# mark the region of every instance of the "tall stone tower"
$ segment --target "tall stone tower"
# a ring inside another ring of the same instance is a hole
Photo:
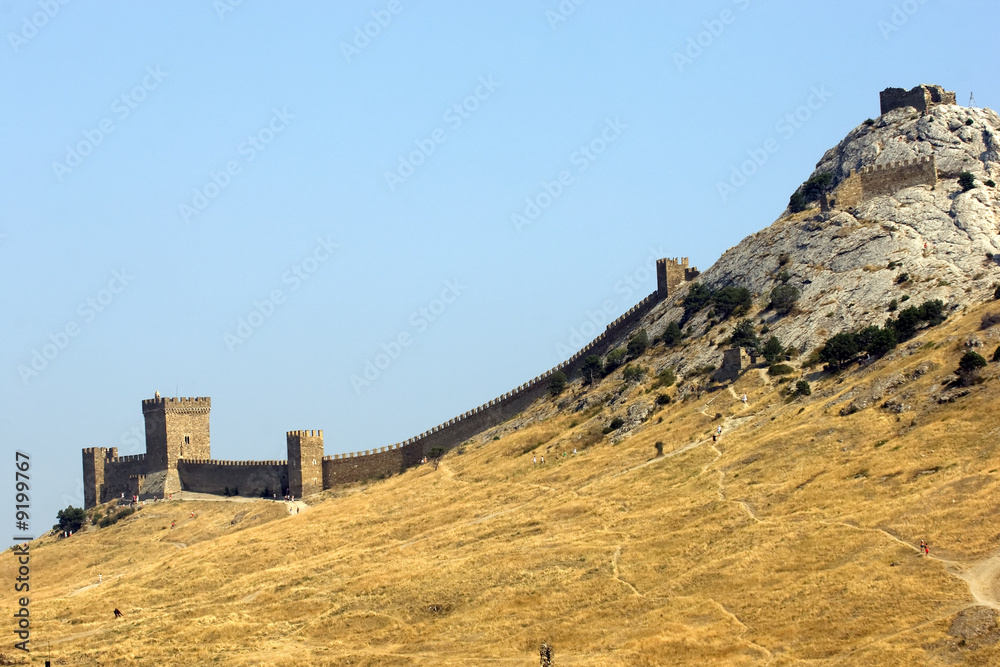
[[[154,398],[142,400],[142,404],[146,433],[146,466],[147,474],[167,472],[162,493],[173,493],[182,490],[176,465],[180,458],[194,459],[211,459],[210,450],[209,423],[211,404],[211,399],[207,397],[187,398],[161,398],[158,391]]]
[[[675,292],[677,287],[684,282],[694,280],[700,273],[696,267],[689,267],[689,257],[681,258],[664,258],[656,260],[657,286],[657,295],[662,299]]]
[[[88,509],[97,505],[103,500],[102,495],[105,478],[105,460],[108,455],[108,449],[101,447],[83,448],[83,473],[84,495],[84,507]],[[116,448],[113,448],[114,454],[117,454]]]
[[[301,497],[322,491],[323,487],[323,477],[322,462],[324,450],[322,430],[287,431],[287,448],[289,493],[297,497]]]

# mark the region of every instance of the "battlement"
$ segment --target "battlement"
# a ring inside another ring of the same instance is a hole
[[[954,91],[946,91],[942,86],[921,84],[908,91],[901,88],[887,88],[880,92],[880,113],[884,114],[894,109],[908,107],[912,107],[922,112],[933,106],[944,104],[957,104]]]
[[[905,188],[917,185],[935,186],[938,180],[935,159],[933,155],[919,157],[904,161],[897,161],[864,167],[859,171],[852,170],[847,178],[840,183],[829,198],[829,205],[844,209],[855,206],[872,197],[891,194]]]
[[[179,459],[178,463],[182,463],[190,465],[204,465],[234,467],[282,466],[287,465],[287,460],[226,460],[204,459]]]
[[[191,409],[202,410],[210,410],[211,406],[211,397],[158,397],[151,399],[142,399],[142,406],[143,412],[152,411],[157,411],[161,409],[170,410],[187,410]]]
[[[286,432],[286,437],[323,437],[323,430],[296,430]]]

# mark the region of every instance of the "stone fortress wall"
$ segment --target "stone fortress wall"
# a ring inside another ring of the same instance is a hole
[[[956,97],[954,91],[946,91],[942,86],[921,84],[908,91],[901,88],[887,88],[880,92],[880,113],[884,114],[894,109],[908,107],[912,107],[922,112],[933,106],[940,104],[956,105]]]
[[[261,461],[223,461],[211,459],[209,436],[210,398],[156,398],[143,400],[143,413],[146,420],[147,454],[119,457],[116,448],[84,448],[83,465],[85,508],[125,495],[159,496],[183,490],[220,494],[237,488],[241,496],[261,496],[266,491],[304,496],[337,485],[397,474],[414,465],[437,448],[446,451],[484,431],[510,419],[547,394],[552,375],[561,371],[571,378],[590,355],[605,355],[651,310],[684,283],[700,275],[697,268],[689,266],[688,258],[657,260],[657,289],[606,327],[604,331],[566,361],[514,389],[403,442],[366,451],[323,456],[323,431],[291,431],[286,434],[287,460]]]
[[[874,196],[888,195],[905,188],[923,184],[933,186],[938,182],[936,165],[934,156],[925,156],[908,160],[865,167],[858,171],[852,170],[849,176],[840,183],[830,197],[830,205],[843,209],[853,207]]]

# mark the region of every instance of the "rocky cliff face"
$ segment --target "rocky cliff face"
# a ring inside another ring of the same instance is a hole
[[[872,123],[860,125],[820,159],[813,176],[830,171],[838,182],[862,168],[933,155],[938,171],[938,184],[907,187],[888,195],[869,197],[850,209],[823,212],[817,207],[793,214],[786,211],[776,222],[730,249],[698,279],[709,286],[735,285],[748,288],[755,296],[755,307],[765,306],[782,270],[801,294],[796,311],[781,317],[770,311],[755,312],[753,321],[767,323],[771,335],[806,352],[836,333],[886,321],[891,301],[896,300],[900,308],[939,298],[952,310],[990,297],[1000,276],[1000,193],[988,180],[1000,180],[1000,116],[991,110],[940,104],[922,115],[911,107],[892,110]],[[734,323],[733,319],[709,329],[707,309],[689,321],[697,334],[708,330],[708,337],[673,354],[669,364],[686,373],[699,365],[720,363],[722,350],[707,341],[726,338]],[[684,314],[679,302],[687,290],[683,287],[677,295],[655,309],[644,322],[653,335]],[[957,179],[965,170],[976,176],[975,188],[963,192]]]

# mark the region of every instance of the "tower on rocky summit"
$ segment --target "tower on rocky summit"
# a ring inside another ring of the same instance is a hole
[[[294,496],[301,497],[322,491],[323,487],[323,474],[322,463],[324,451],[323,430],[302,430],[287,432],[287,460],[289,487],[289,493]]]
[[[167,475],[163,489],[163,493],[173,493],[181,490],[177,469],[178,459],[211,459],[209,425],[211,402],[210,397],[182,398],[160,398],[157,391],[156,397],[142,401],[146,438],[146,473],[166,471]]]
[[[896,108],[913,107],[922,112],[933,106],[941,104],[956,105],[956,97],[954,91],[946,91],[942,86],[921,84],[908,91],[901,88],[887,88],[880,92],[880,99],[881,115]]]

